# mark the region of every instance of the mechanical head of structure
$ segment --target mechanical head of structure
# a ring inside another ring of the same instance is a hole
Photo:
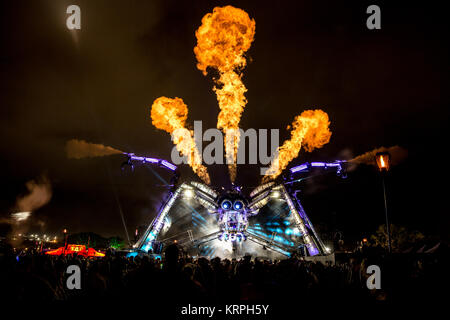
[[[219,196],[217,202],[219,205],[217,212],[217,218],[218,224],[222,232],[217,239],[224,241],[242,241],[247,239],[246,232],[249,221],[249,217],[254,215],[258,212],[249,209],[247,200],[238,189],[233,189],[230,191],[226,192]]]

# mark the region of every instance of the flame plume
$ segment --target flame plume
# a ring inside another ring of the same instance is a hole
[[[202,160],[193,137],[193,133],[185,128],[185,124],[188,112],[188,108],[181,98],[168,98],[163,96],[155,100],[151,108],[151,114],[152,124],[158,129],[166,131],[172,135],[172,139],[177,149],[182,155],[187,157],[188,163],[196,174],[206,183],[210,184],[210,178],[208,173],[206,167],[201,164]]]
[[[329,123],[330,125],[328,114],[319,109],[316,110],[307,110],[295,118],[292,124],[291,138],[284,142],[282,146],[278,148],[278,153],[271,166],[267,171],[263,181],[266,182],[271,179],[275,179],[286,168],[290,161],[297,157],[302,146],[306,152],[312,152],[315,148],[319,148],[330,141],[331,133],[329,129]]]
[[[97,157],[123,153],[122,151],[115,149],[111,147],[100,144],[96,144],[87,142],[83,140],[72,139],[72,140],[67,141],[66,146],[66,154],[69,159],[80,159],[90,157]]]
[[[218,117],[217,128],[225,132],[225,148],[227,161],[229,165],[230,179],[234,182],[236,175],[236,161],[239,142],[239,124],[241,116],[247,101],[244,95],[247,90],[242,81],[241,71],[246,65],[244,54],[250,47],[255,35],[255,21],[243,10],[230,6],[214,8],[213,12],[205,15],[202,19],[202,25],[196,30],[197,46],[193,49],[198,62],[197,68],[207,75],[207,68],[211,67],[217,69],[220,75],[215,81],[216,85],[213,89],[216,94],[220,109]]]

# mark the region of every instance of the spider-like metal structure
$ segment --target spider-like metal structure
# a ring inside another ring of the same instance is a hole
[[[318,170],[335,172],[338,176],[345,177],[344,161],[337,161],[329,163],[321,162],[310,162],[292,168],[278,181],[273,181],[260,185],[247,196],[242,192],[240,187],[234,186],[229,190],[216,190],[202,183],[193,181],[177,184],[179,174],[176,166],[164,160],[136,156],[132,154],[126,154],[127,158],[126,164],[131,165],[135,162],[158,165],[173,172],[172,187],[157,215],[133,247],[138,252],[159,253],[166,244],[175,242],[192,255],[214,257],[238,257],[249,253],[257,256],[289,257],[295,254],[306,256],[326,255],[328,252],[299,201],[297,183],[305,179]]]

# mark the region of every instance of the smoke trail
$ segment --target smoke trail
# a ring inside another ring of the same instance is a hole
[[[195,141],[191,132],[185,128],[185,124],[188,112],[188,108],[181,98],[174,98],[160,97],[155,100],[151,108],[151,114],[152,124],[157,128],[165,131],[171,134],[173,142],[176,146],[177,150],[184,156],[187,157],[188,163],[196,174],[206,183],[210,184],[210,178],[208,173],[206,167],[202,165],[202,159],[200,154],[197,149]]]
[[[16,218],[23,220],[30,216],[25,213],[30,213],[45,205],[50,201],[52,194],[52,190],[51,183],[49,179],[46,174],[42,174],[42,175],[26,183],[27,193],[18,197],[17,197],[15,206],[16,212]]]
[[[45,173],[25,183],[27,189],[26,193],[18,196],[13,209],[13,213],[7,218],[0,219],[0,223],[6,223],[12,226],[11,232],[15,235],[18,231],[25,232],[28,228],[27,221],[31,216],[32,212],[40,208],[49,202],[52,196],[52,191],[51,182]]]
[[[87,142],[83,140],[71,139],[66,144],[66,153],[68,158],[73,159],[78,159],[90,157],[98,157],[116,154],[122,154],[123,152],[114,148],[100,144],[96,144]]]
[[[323,111],[319,109],[315,110],[309,110],[305,111],[300,115],[295,118],[292,124],[291,137],[290,139],[285,141],[282,146],[278,148],[278,154],[272,163],[271,167],[267,170],[263,179],[263,183],[276,178],[299,153],[301,148],[303,147],[305,151],[310,152],[316,148],[320,148],[325,144],[329,142],[331,136],[331,132],[329,129],[329,116]]]
[[[396,165],[402,162],[406,159],[408,155],[408,150],[397,145],[388,148],[384,147],[380,147],[365,153],[354,158],[348,161],[357,164],[365,164],[377,166],[375,158],[376,153],[381,152],[386,152],[386,151],[390,153],[390,159],[391,165]]]
[[[17,222],[26,221],[30,216],[31,215],[31,211],[27,211],[23,212],[20,212],[12,213],[11,216],[12,219]]]
[[[205,15],[202,19],[202,25],[196,30],[197,46],[193,49],[198,62],[197,67],[206,76],[208,66],[217,69],[221,77],[215,80],[217,85],[213,89],[216,94],[220,109],[221,110],[218,117],[217,128],[222,130],[225,134],[225,148],[231,181],[235,181],[236,173],[236,160],[240,136],[238,131],[241,115],[247,102],[244,94],[247,90],[242,81],[242,75],[240,71],[246,66],[246,60],[244,54],[250,47],[255,35],[255,21],[249,17],[245,11],[231,6],[213,8],[213,12]]]

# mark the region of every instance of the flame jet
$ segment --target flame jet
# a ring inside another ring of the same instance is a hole
[[[210,178],[208,173],[206,167],[202,165],[202,159],[200,154],[197,149],[195,141],[193,137],[193,133],[185,128],[185,124],[188,112],[188,108],[181,98],[176,98],[174,99],[162,96],[156,99],[151,108],[151,114],[152,124],[157,128],[165,131],[171,134],[173,142],[180,153],[187,158],[189,164],[193,170],[205,183],[210,184]]]
[[[241,71],[246,65],[244,54],[250,47],[255,35],[255,21],[243,10],[230,6],[214,8],[213,12],[205,15],[202,19],[202,25],[196,30],[197,46],[193,49],[198,62],[197,68],[207,76],[207,68],[211,67],[217,69],[219,73],[219,78],[215,79],[216,85],[213,89],[216,94],[220,110],[218,117],[217,128],[222,130],[225,134],[225,150],[231,181],[235,181],[237,151],[239,143],[239,124],[242,113],[247,102],[244,94],[247,90],[242,81]]]
[[[329,129],[330,124],[328,114],[318,108],[317,110],[307,110],[295,118],[292,124],[291,137],[290,139],[285,141],[282,146],[278,148],[278,153],[271,166],[266,172],[263,182],[266,182],[279,176],[281,173],[293,159],[297,157],[302,146],[306,152],[312,152],[315,148],[319,148],[330,141],[331,133]]]

